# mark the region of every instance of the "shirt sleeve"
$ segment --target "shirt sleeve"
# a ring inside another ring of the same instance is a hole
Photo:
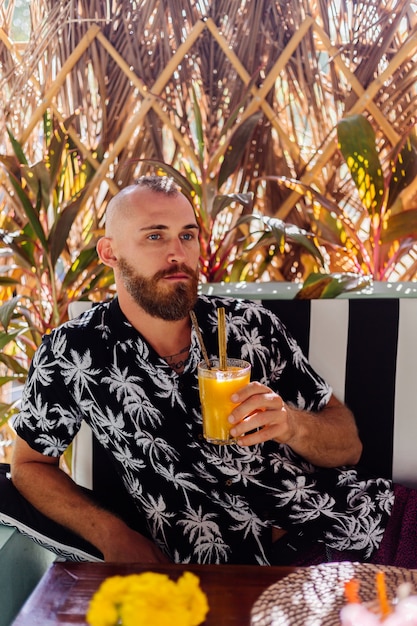
[[[66,449],[73,439],[81,424],[81,415],[76,402],[64,377],[66,358],[63,350],[58,350],[58,355],[53,348],[53,344],[57,342],[62,348],[65,340],[54,335],[44,336],[43,342],[34,355],[22,396],[21,410],[13,420],[13,426],[18,435],[27,442],[30,447],[46,456],[59,457]]]
[[[269,385],[282,396],[285,402],[299,409],[311,411],[318,411],[327,404],[332,394],[332,388],[313,368],[295,339],[280,320],[272,313],[265,310],[268,320],[264,332],[266,337],[270,332],[270,370]]]

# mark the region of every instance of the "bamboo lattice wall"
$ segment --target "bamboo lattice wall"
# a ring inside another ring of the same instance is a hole
[[[282,173],[315,185],[334,197],[345,195],[348,184],[340,171],[340,156],[337,149],[335,126],[339,118],[354,113],[365,113],[377,129],[381,151],[387,153],[415,123],[417,34],[414,3],[408,1],[358,3],[356,18],[341,12],[339,25],[328,18],[334,3],[327,3],[327,14],[321,4],[297,2],[280,4],[268,2],[227,2],[208,3],[168,2],[155,3],[143,2],[120,3],[121,10],[110,17],[97,2],[88,14],[88,2],[75,20],[73,2],[51,4],[47,19],[40,20],[36,34],[25,47],[12,43],[5,28],[0,28],[1,90],[6,97],[0,121],[2,131],[1,152],[10,151],[5,132],[6,124],[36,157],[36,138],[41,131],[42,115],[49,108],[59,121],[76,114],[70,136],[95,170],[94,183],[98,194],[113,193],[144,170],[138,161],[145,158],[160,158],[179,168],[185,162],[209,178],[228,146],[227,138],[233,131],[232,111],[240,122],[259,110],[263,115],[243,160],[241,174],[228,183],[238,191],[255,190],[265,213],[304,224],[306,219],[294,208],[299,196],[258,181],[259,176]],[[195,136],[195,115],[201,115],[205,133],[203,139]]]

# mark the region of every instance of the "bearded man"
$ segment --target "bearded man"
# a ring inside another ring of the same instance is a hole
[[[96,245],[101,261],[114,270],[117,298],[100,304],[48,334],[35,355],[15,426],[17,437],[12,465],[12,481],[22,495],[37,511],[78,536],[106,561],[151,563],[174,562],[267,564],[288,561],[297,550],[293,538],[302,536],[304,563],[314,562],[310,547],[333,550],[333,554],[349,550],[355,560],[369,560],[377,556],[394,502],[394,490],[390,480],[362,478],[354,467],[362,450],[353,414],[333,396],[331,388],[312,368],[281,322],[269,311],[252,302],[198,295],[199,265],[199,228],[192,205],[168,177],[148,176],[121,191],[108,203],[105,235]],[[229,417],[231,434],[238,443],[225,446],[212,445],[203,438],[196,366],[203,358],[199,337],[201,333],[209,358],[217,357],[217,308],[226,308],[229,356],[251,361],[252,381],[232,397],[237,406]],[[108,453],[140,519],[140,524],[127,523],[120,515],[99,505],[60,468],[60,459],[84,421]],[[198,323],[199,333],[189,319],[192,310]]]

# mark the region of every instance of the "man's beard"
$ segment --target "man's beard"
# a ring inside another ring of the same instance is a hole
[[[168,270],[160,271],[150,278],[143,277],[123,258],[118,259],[118,268],[126,289],[135,302],[149,315],[169,321],[177,321],[186,317],[193,308],[197,299],[198,281],[198,272],[191,270],[188,266],[181,264],[176,265]],[[166,280],[163,288],[160,283],[165,277],[179,273],[185,274],[192,279],[186,282],[176,282],[169,286]]]

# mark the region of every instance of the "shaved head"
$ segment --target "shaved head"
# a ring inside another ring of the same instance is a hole
[[[115,233],[123,218],[128,217],[132,210],[137,211],[143,191],[146,191],[172,198],[182,194],[172,178],[154,175],[152,176],[144,176],[138,179],[136,183],[127,187],[122,190],[110,200],[106,210],[105,230],[106,236],[113,236]],[[147,209],[144,205],[142,208]]]

